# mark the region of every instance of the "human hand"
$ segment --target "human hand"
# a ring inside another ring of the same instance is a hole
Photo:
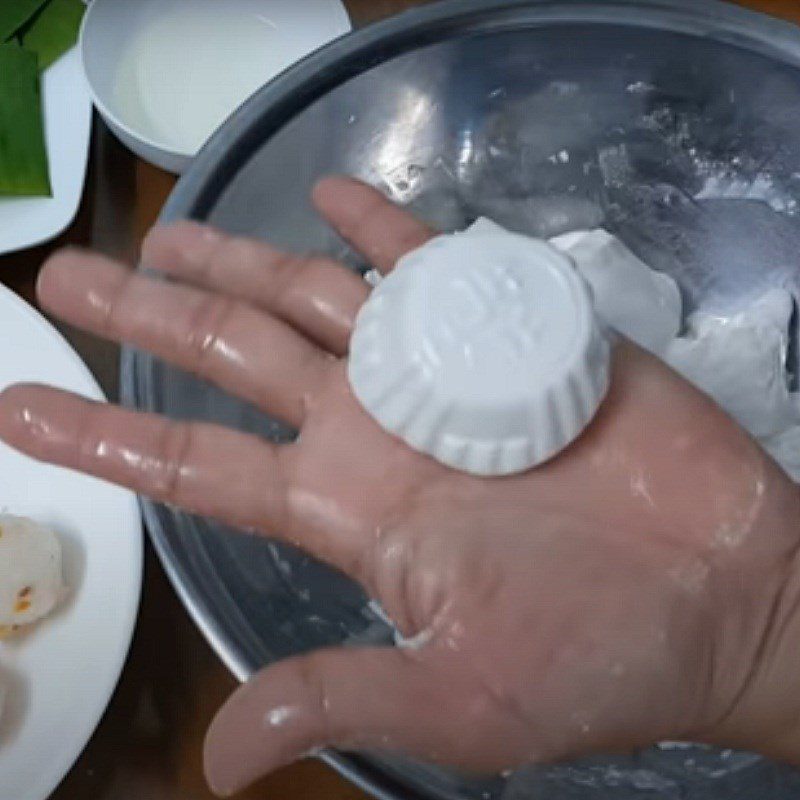
[[[588,431],[562,455],[536,470],[508,479],[480,479],[448,470],[382,432],[348,390],[344,359],[355,316],[369,291],[361,279],[325,258],[298,258],[188,222],[152,231],[144,245],[143,262],[180,282],[157,282],[91,253],[69,251],[54,256],[43,270],[38,290],[43,304],[67,321],[110,339],[130,342],[220,385],[300,429],[301,441],[281,447],[217,426],[179,423],[93,403],[42,387],[14,386],[0,396],[0,437],[39,458],[106,478],[166,502],[301,546],[360,581],[416,647],[323,651],[273,665],[237,692],[217,717],[207,740],[206,767],[213,788],[225,795],[316,748],[388,749],[472,771],[490,771],[597,751],[626,750],[666,738],[697,740],[790,753],[797,735],[798,684],[788,648],[799,641],[798,490],[743,432],[709,400],[648,354],[625,342],[616,347],[611,393]],[[314,192],[317,206],[336,228],[384,272],[433,233],[362,184],[330,178]]]

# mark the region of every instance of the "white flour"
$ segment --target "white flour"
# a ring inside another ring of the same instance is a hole
[[[797,212],[797,201],[787,193],[780,190],[768,174],[762,173],[751,179],[747,179],[731,174],[727,171],[718,170],[709,172],[705,177],[704,185],[699,192],[694,195],[694,199],[698,201],[704,200],[725,199],[755,200],[764,202],[777,212],[791,214]]]
[[[689,317],[687,335],[673,341],[666,350],[665,359],[672,367],[709,394],[744,427],[756,437],[762,438],[775,436],[800,423],[797,401],[789,392],[785,366],[788,344],[788,329],[793,307],[792,295],[781,289],[771,291],[741,311],[727,316],[700,314]]]

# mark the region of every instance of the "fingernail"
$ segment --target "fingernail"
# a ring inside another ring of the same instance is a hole
[[[214,249],[223,238],[222,232],[210,226],[191,220],[183,220],[163,225],[157,226],[150,230],[143,240],[142,247],[142,260],[145,266],[153,266],[147,262],[163,260],[163,255],[159,257],[157,250],[160,243],[159,238],[165,236],[173,236],[168,241],[168,248],[184,262],[191,265],[202,266],[208,257],[210,251]]]
[[[204,773],[209,787],[214,795],[221,798],[231,797],[239,790],[239,783],[233,779],[229,765],[224,757],[220,758],[216,748],[207,743],[204,755]]]
[[[44,263],[38,273],[36,283],[35,289],[37,297],[41,298],[43,293],[48,284],[52,284],[57,291],[63,276],[63,270],[60,268],[62,257],[77,257],[81,255],[82,251],[74,247],[68,247],[60,250],[49,257]]]
[[[254,754],[250,753],[241,731],[236,724],[232,724],[224,710],[213,722],[207,734],[204,749],[204,772],[210,788],[216,796],[224,798],[231,797],[244,789],[259,778],[261,773],[254,761]]]
[[[198,233],[188,243],[183,243],[182,248],[182,254],[185,260],[196,267],[205,267],[208,261],[224,237],[221,232],[211,227],[198,225],[197,229]]]
[[[257,698],[240,689],[220,711],[212,723],[207,734],[204,747],[204,771],[209,786],[218,797],[230,797],[250,786],[267,774],[294,761],[301,755],[280,741],[281,734],[286,735],[286,726],[290,727],[295,716],[293,708],[277,707],[264,712]]]

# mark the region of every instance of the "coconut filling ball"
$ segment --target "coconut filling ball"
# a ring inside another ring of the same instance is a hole
[[[63,577],[61,545],[54,532],[32,521],[19,517],[0,515],[0,638],[6,637],[18,629],[36,622],[51,613],[64,597],[65,592]]]

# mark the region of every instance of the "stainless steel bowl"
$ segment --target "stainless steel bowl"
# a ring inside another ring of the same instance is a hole
[[[533,233],[600,222],[616,232],[647,261],[679,279],[689,307],[726,307],[777,283],[800,289],[800,29],[711,0],[518,1],[452,0],[407,13],[333,43],[267,86],[220,130],[180,181],[161,219],[194,218],[295,249],[327,251],[358,269],[365,265],[314,216],[307,197],[314,181],[325,173],[346,172],[373,182],[443,227],[455,228],[483,211]],[[145,502],[144,510],[155,546],[188,609],[225,662],[241,680],[272,660],[322,645],[389,641],[387,629],[368,611],[361,591],[342,576],[295,551],[233,533],[213,523]],[[599,759],[478,782],[420,764],[378,757],[325,754],[326,760],[381,798],[495,798],[653,798],[660,800],[745,797],[767,800],[800,796],[799,775],[744,754],[661,748],[627,759]],[[123,366],[124,396],[129,404],[175,417],[212,420],[281,440],[292,434],[250,407],[144,354],[126,351]],[[789,357],[797,366],[796,342]]]

